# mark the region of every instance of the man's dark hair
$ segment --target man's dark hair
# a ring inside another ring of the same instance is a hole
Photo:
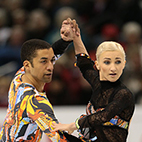
[[[31,40],[27,40],[27,41],[23,43],[21,50],[21,61],[24,62],[26,60],[30,61],[31,65],[32,64],[33,58],[36,57],[36,51],[42,49],[47,49],[51,48],[51,45],[45,41],[38,39],[29,39]]]

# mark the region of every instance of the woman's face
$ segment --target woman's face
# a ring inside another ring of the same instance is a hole
[[[122,74],[123,70],[125,66],[126,61],[124,60],[124,56],[121,51],[117,50],[115,51],[105,51],[100,54],[99,59],[100,60],[96,61],[96,66],[99,71],[100,76],[100,80],[103,81],[107,81],[114,82],[118,80]]]

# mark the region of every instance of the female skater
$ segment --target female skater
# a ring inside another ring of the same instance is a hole
[[[73,131],[78,129],[79,133],[79,137],[77,141],[83,141],[90,142],[88,141],[103,142],[126,142],[128,134],[128,130],[129,126],[134,110],[134,102],[133,95],[130,91],[120,80],[120,76],[122,75],[124,67],[126,62],[125,57],[125,53],[123,48],[118,42],[108,41],[104,42],[98,46],[96,53],[96,59],[95,64],[97,69],[96,70],[93,68],[94,62],[90,58],[88,53],[81,39],[80,32],[75,20],[72,20],[68,18],[68,19],[64,21],[62,26],[70,24],[73,24],[73,29],[74,37],[73,41],[75,49],[75,53],[77,58],[77,64],[83,76],[90,84],[92,88],[93,93],[88,104],[86,108],[86,115],[81,115],[74,123],[68,124],[53,124],[54,131],[61,130],[65,130],[69,132],[67,133],[72,133]],[[64,32],[65,28],[62,32]],[[64,36],[68,36],[67,34]]]

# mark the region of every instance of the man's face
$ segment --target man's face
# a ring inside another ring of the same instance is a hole
[[[52,79],[53,70],[53,66],[55,59],[54,53],[52,48],[48,49],[46,49],[38,50],[36,52],[37,56],[34,58],[33,59],[33,67],[30,63],[30,72],[31,76],[36,82],[43,83],[49,83]]]

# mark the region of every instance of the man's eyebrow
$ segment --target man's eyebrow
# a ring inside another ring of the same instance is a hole
[[[45,57],[41,57],[40,60],[47,60],[49,58]],[[55,56],[53,56],[52,59],[55,59]]]
[[[46,57],[41,57],[40,59],[42,60],[43,59],[49,59]]]

